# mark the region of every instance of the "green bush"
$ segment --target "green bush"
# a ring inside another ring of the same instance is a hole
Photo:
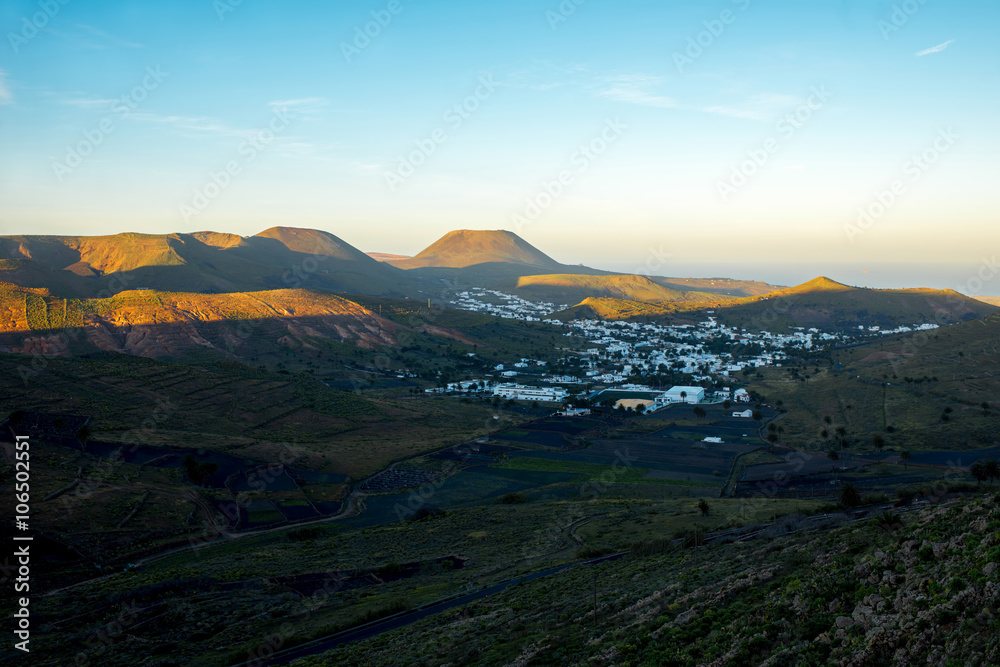
[[[501,504],[521,504],[527,502],[527,500],[523,494],[514,492],[510,492],[500,497],[497,501]]]

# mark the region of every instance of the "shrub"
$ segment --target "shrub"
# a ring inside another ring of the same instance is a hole
[[[882,513],[875,517],[875,524],[885,530],[892,530],[903,525],[902,518],[897,514],[889,510],[884,510]]]
[[[612,550],[605,548],[592,548],[588,547],[576,551],[575,558],[581,560],[586,560],[596,558],[613,553]]]
[[[286,534],[287,540],[293,542],[304,541],[314,539],[320,536],[324,533],[324,529],[319,526],[310,526],[289,530]]]
[[[409,516],[407,520],[413,522],[420,521],[435,516],[445,516],[447,513],[442,509],[434,507],[422,507],[417,510],[411,515]]]

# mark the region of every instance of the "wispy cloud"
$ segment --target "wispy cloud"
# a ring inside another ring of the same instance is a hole
[[[799,97],[789,95],[766,93],[752,95],[749,99],[734,104],[720,105],[714,105],[701,108],[700,110],[709,113],[758,121],[771,121],[781,112],[802,103]]]
[[[946,49],[951,44],[956,40],[952,39],[940,44],[924,50],[920,51],[914,54],[918,57],[940,52]]]
[[[124,48],[143,48],[142,44],[126,41],[97,28],[86,24],[76,24],[77,28],[86,32],[112,45]]]
[[[82,97],[68,97],[59,100],[59,104],[87,109],[102,107],[109,107],[119,100],[102,98]]]
[[[582,65],[560,65],[541,60],[531,68],[519,70],[508,75],[505,84],[523,89],[542,90],[559,86],[572,87],[604,100],[653,108],[688,111],[745,119],[760,122],[771,122],[782,113],[803,103],[803,98],[792,95],[773,93],[751,94],[739,91],[716,91],[734,101],[724,103],[704,102],[679,98],[670,94],[671,77],[641,72],[634,73],[602,74]]]
[[[168,125],[185,132],[201,135],[205,134],[230,137],[247,137],[255,130],[249,129],[238,129],[212,118],[206,117],[197,117],[178,115],[166,115],[150,112],[140,112],[131,112],[130,118],[141,121]]]
[[[732,103],[701,105],[681,102],[674,98],[657,92],[656,88],[662,87],[664,77],[645,74],[618,75],[608,80],[611,84],[598,88],[595,94],[600,98],[623,103],[667,109],[685,110],[765,122],[773,120],[780,112],[802,103],[797,96],[772,93],[760,93]]]
[[[281,110],[299,116],[314,116],[319,114],[326,106],[326,101],[321,98],[312,97],[308,98],[303,98],[283,100],[276,100],[268,103],[268,107],[273,111]]]
[[[0,68],[0,105],[12,104],[13,98],[6,83],[6,72]]]
[[[144,45],[119,38],[93,26],[82,24],[76,24],[66,31],[58,30],[51,28],[46,28],[46,32],[80,49],[91,50],[102,50],[114,48],[126,48],[131,49],[144,48]]]
[[[611,86],[597,92],[598,97],[614,101],[660,108],[678,108],[681,106],[672,98],[654,93],[649,90],[662,82],[662,77],[640,74],[616,76],[610,81]]]

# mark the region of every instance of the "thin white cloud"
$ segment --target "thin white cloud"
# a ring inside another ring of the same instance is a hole
[[[343,146],[337,143],[316,143],[298,140],[291,137],[284,137],[285,141],[280,145],[278,153],[284,157],[295,158],[305,158],[317,160],[343,160],[339,155],[343,153]]]
[[[13,97],[6,83],[6,72],[0,68],[0,105],[4,105],[13,103]]]
[[[103,107],[109,107],[119,100],[102,98],[74,97],[67,97],[69,98],[60,99],[59,103],[63,105],[72,106],[85,109]]]
[[[943,51],[951,44],[956,40],[952,39],[947,41],[943,43],[921,51],[915,53],[915,57],[919,57]]]
[[[613,101],[662,108],[679,108],[680,106],[673,98],[652,93],[649,89],[662,82],[662,78],[643,74],[625,75],[612,78],[610,87],[597,91],[597,97]]]
[[[602,75],[582,65],[557,65],[543,60],[534,67],[517,71],[508,75],[506,84],[525,89],[541,90],[558,86],[569,86],[583,90],[597,98],[614,102],[656,108],[689,111],[739,118],[760,122],[771,122],[781,114],[803,103],[802,99],[793,95],[770,93],[761,93],[754,95],[741,94],[736,91],[719,91],[735,101],[723,103],[700,103],[680,99],[664,93],[664,88],[670,83],[670,77],[646,73]]]
[[[112,35],[93,26],[82,24],[76,24],[77,28],[97,37],[116,46],[124,48],[143,48],[142,44],[126,41]]]
[[[128,117],[136,120],[173,126],[177,129],[198,134],[212,134],[220,136],[245,137],[250,135],[254,130],[248,129],[237,129],[209,117],[196,117],[177,115],[164,115],[151,112],[133,111]]]
[[[737,104],[716,105],[705,107],[699,110],[709,113],[758,121],[770,121],[777,117],[779,113],[802,103],[798,97],[780,94],[764,93],[755,95]]]
[[[273,111],[278,111],[289,112],[294,115],[299,116],[316,116],[326,105],[326,101],[321,98],[309,97],[311,98],[303,98],[283,100],[277,100],[269,102],[268,106]]]

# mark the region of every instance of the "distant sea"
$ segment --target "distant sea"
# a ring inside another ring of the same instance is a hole
[[[777,285],[795,286],[821,275],[852,286],[876,288],[906,288],[923,287],[939,289],[953,289],[969,296],[1000,296],[1000,266],[994,267],[982,262],[971,264],[919,264],[902,263],[868,264],[823,262],[804,263],[667,263],[655,274],[673,277],[691,277],[698,278],[719,277],[746,280],[757,280]],[[609,265],[593,262],[591,266],[613,271],[635,272],[635,265]]]

